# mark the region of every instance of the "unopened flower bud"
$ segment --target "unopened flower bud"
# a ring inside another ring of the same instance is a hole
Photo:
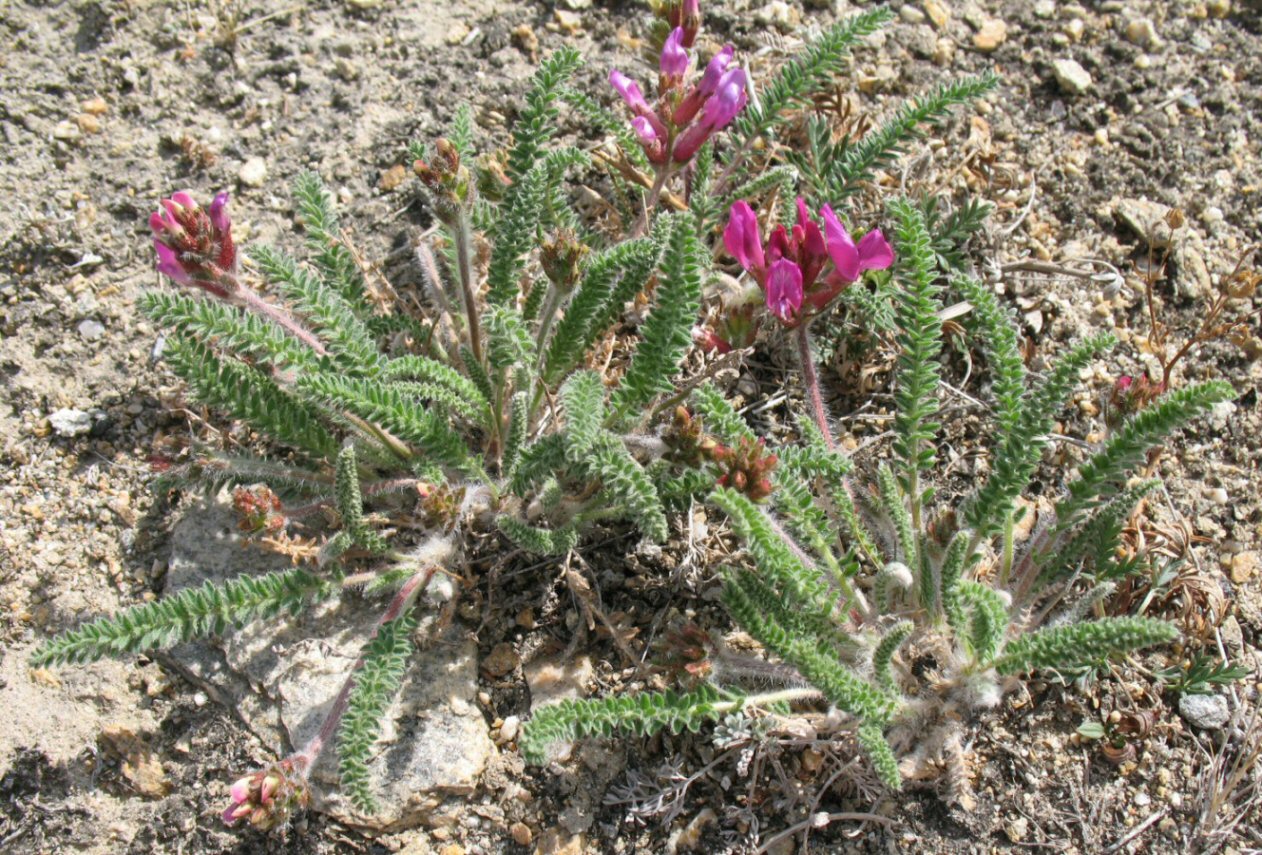
[[[540,257],[541,265],[547,277],[562,293],[569,293],[578,282],[582,275],[582,264],[584,259],[590,252],[589,248],[578,240],[574,234],[568,230],[561,230],[543,243]]]
[[[661,52],[659,64],[661,75],[669,80],[674,81],[680,80],[687,71],[689,63],[689,57],[683,46],[684,32],[682,28],[676,27],[666,39]]]

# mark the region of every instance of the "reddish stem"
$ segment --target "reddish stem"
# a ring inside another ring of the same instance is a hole
[[[322,356],[327,354],[327,350],[314,334],[303,326],[289,311],[266,300],[251,288],[245,285],[238,284],[232,295],[240,300],[246,308],[271,320],[283,328],[318,354]]]
[[[355,676],[364,663],[362,654],[356,661],[342,686],[317,734],[298,752],[291,757],[295,767],[305,779],[316,763],[323,749],[335,733],[348,706],[349,698],[355,684]],[[377,632],[385,624],[398,618],[411,603],[417,594],[436,572],[436,568],[431,567],[410,577],[398,591],[376,624]]]
[[[813,417],[830,450],[836,447],[827,419],[827,413],[821,394],[818,377],[811,352],[810,343],[807,331],[807,323],[803,322],[797,329],[797,338],[804,382],[808,391]]]

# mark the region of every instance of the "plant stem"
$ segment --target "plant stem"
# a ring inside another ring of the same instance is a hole
[[[813,559],[794,539],[791,535],[768,510],[765,506],[759,505],[759,509],[767,523],[801,563],[807,568],[823,575]],[[869,609],[868,603],[862,593],[851,585],[848,579],[839,573],[829,573],[828,577],[839,587],[846,601],[839,609],[844,614],[852,605],[866,613]]]
[[[474,274],[471,241],[471,225],[468,212],[461,207],[452,224],[461,290],[461,298],[468,324],[470,347],[475,359],[479,364],[483,364],[483,354]]]
[[[651,188],[643,210],[630,234],[628,239],[634,239],[642,236],[647,230],[651,214],[659,202],[663,188],[672,171],[670,157],[670,145],[666,151],[667,161],[657,168],[657,174]]]
[[[365,660],[360,656],[351,668],[351,673],[344,682],[317,734],[298,752],[292,758],[295,766],[305,778],[316,763],[324,748],[336,732],[347,709],[350,696],[355,684],[355,677]],[[376,627],[378,632],[383,625],[400,617],[412,604],[415,598],[436,572],[436,568],[430,567],[412,576],[397,592],[377,622]]]
[[[752,695],[736,700],[715,703],[714,708],[716,712],[723,713],[749,706],[765,706],[780,702],[817,699],[822,697],[822,693],[817,689],[805,687],[800,687],[779,690],[758,695]]]
[[[238,283],[234,294],[243,303],[246,308],[274,322],[321,356],[326,355],[327,350],[311,331],[307,329],[287,310],[268,301],[247,285]]]
[[[808,393],[813,417],[829,449],[835,449],[835,443],[827,419],[827,413],[821,394],[818,377],[811,352],[810,342],[807,330],[808,323],[804,322],[797,327],[797,338],[803,377]]]
[[[555,284],[549,282],[548,289],[542,305],[536,342],[537,356],[536,369],[537,373],[542,371],[545,355],[545,347],[560,301],[562,294]]]
[[[1014,555],[1014,532],[1015,524],[1013,512],[1009,512],[1006,516],[1003,534],[1002,559],[999,577],[1000,586],[1005,588],[1008,583],[1013,565]]]

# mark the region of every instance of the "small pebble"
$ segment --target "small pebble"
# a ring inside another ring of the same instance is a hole
[[[241,183],[250,187],[258,187],[263,185],[267,176],[267,164],[261,157],[251,157],[241,167],[238,173],[238,178]]]
[[[1128,41],[1142,48],[1151,48],[1160,46],[1161,41],[1151,20],[1146,18],[1131,20],[1125,27],[1125,36]]]
[[[1257,551],[1245,551],[1232,556],[1230,564],[1230,577],[1232,582],[1236,584],[1243,584],[1259,573],[1259,569],[1262,568],[1262,562]]]
[[[513,715],[506,717],[500,727],[500,739],[501,743],[508,743],[515,740],[520,730],[520,717]]]
[[[1060,87],[1065,93],[1072,95],[1081,95],[1086,93],[1094,83],[1090,74],[1077,61],[1070,59],[1060,59],[1053,62],[1053,72]]]
[[[90,433],[92,426],[92,419],[90,414],[81,410],[72,408],[64,408],[56,411],[49,416],[49,421],[54,432],[63,437],[75,437]]]
[[[77,123],[68,120],[57,123],[52,132],[53,138],[64,142],[71,142],[76,141],[81,138],[82,132]]]
[[[946,27],[950,21],[951,15],[949,7],[941,0],[924,0],[922,5],[925,12],[929,19],[936,28],[940,30]]]
[[[904,4],[899,11],[900,16],[904,22],[911,24],[918,24],[923,23],[926,19],[926,13],[910,4]]]
[[[510,834],[515,843],[520,846],[526,847],[530,846],[533,841],[533,833],[529,827],[524,823],[519,821],[514,823],[510,827]]]
[[[582,31],[582,17],[576,13],[562,9],[554,9],[554,17],[557,25],[560,27],[561,31],[569,35],[576,35]]]
[[[1006,24],[1001,20],[993,18],[986,20],[973,38],[973,45],[980,51],[986,53],[994,51],[1006,41],[1007,29]]]
[[[105,327],[98,321],[94,319],[86,319],[78,325],[77,330],[81,338],[89,342],[95,342],[100,340],[105,334]]]

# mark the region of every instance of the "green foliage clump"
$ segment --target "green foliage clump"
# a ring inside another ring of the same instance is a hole
[[[959,276],[935,251],[924,209],[902,199],[889,205],[896,224],[897,362],[891,462],[878,466],[871,484],[853,483],[852,463],[829,446],[823,427],[802,421],[803,443],[776,449],[780,464],[770,505],[757,503],[740,491],[720,486],[710,496],[747,549],[747,566],[725,571],[723,601],[736,622],[783,663],[786,686],[807,686],[854,722],[857,741],[882,780],[897,790],[903,780],[892,744],[920,746],[915,761],[947,764],[959,763],[949,731],[956,726],[947,710],[993,705],[1010,678],[1036,671],[1076,674],[1109,658],[1173,640],[1178,632],[1167,622],[1143,617],[1084,619],[1085,610],[1071,610],[1047,625],[1032,624],[1030,615],[1049,614],[1078,575],[1118,549],[1122,521],[1153,482],[1123,486],[1148,449],[1231,392],[1224,384],[1209,382],[1170,393],[1118,428],[1055,498],[1055,521],[1018,549],[1013,533],[1016,508],[1041,460],[1052,425],[1089,360],[1112,343],[1108,336],[1093,336],[1066,351],[1041,378],[1028,378],[1010,315],[977,282]],[[993,375],[995,429],[990,476],[958,509],[937,501],[928,480],[935,470],[940,411],[941,299],[946,284],[964,293],[976,308],[975,326]],[[639,725],[607,711],[634,709],[615,697],[547,710],[544,728],[527,723],[527,737],[534,745],[559,732],[568,738],[586,733],[585,716],[634,731]],[[752,433],[713,386],[701,386],[691,396],[694,409],[716,442],[749,442]],[[921,681],[898,655],[907,645],[930,646],[939,660],[933,680]],[[745,709],[769,708],[773,693],[745,695]],[[739,688],[720,680],[718,667],[712,684],[721,689]]]

